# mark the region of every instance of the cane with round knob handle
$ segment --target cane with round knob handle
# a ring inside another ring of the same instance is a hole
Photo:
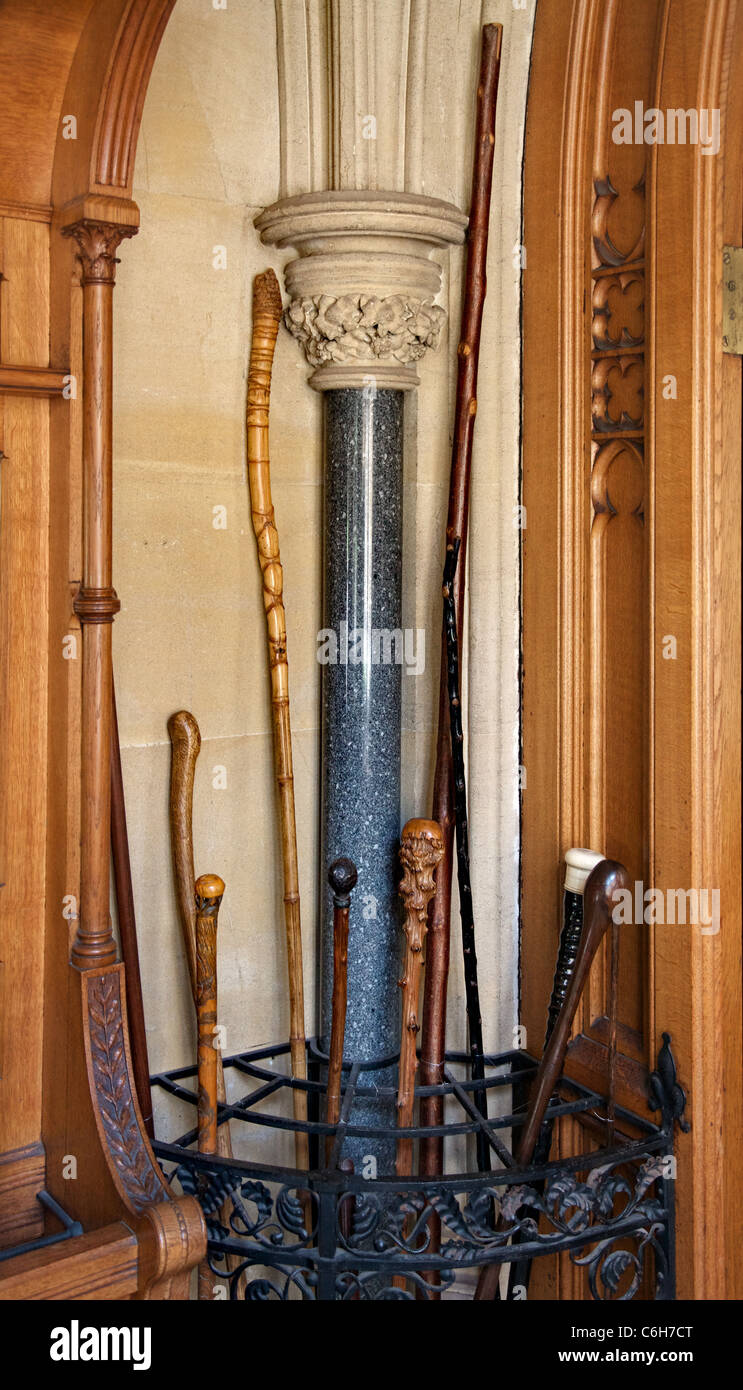
[[[526,1117],[514,1156],[517,1168],[524,1168],[532,1162],[551,1096],[559,1080],[564,1064],[574,1019],[594,960],[606,933],[613,921],[613,912],[618,892],[629,891],[629,875],[623,865],[611,860],[602,860],[592,869],[585,884],[583,921],[572,970],[557,1016],[551,1026],[548,1039],[531,1089]],[[475,1296],[476,1300],[492,1299],[497,1296],[500,1263],[494,1262],[481,1269]]]
[[[340,1116],[342,1071],[347,1001],[347,977],[350,895],[358,880],[357,868],[350,859],[341,856],[330,865],[328,879],[333,895],[334,917],[333,921],[334,937],[333,983],[330,1052],[328,1072],[326,1120],[329,1125],[337,1126]],[[334,1138],[329,1134],[326,1143],[326,1163],[330,1160]]]
[[[218,914],[225,888],[224,882],[217,875],[201,875],[195,884],[195,944],[198,1082],[198,1148],[200,1153],[215,1154],[218,1146],[218,1101],[217,1096],[218,1050],[216,1034],[217,1016],[217,936]],[[215,1277],[205,1261],[199,1268],[199,1299],[212,1299]]]

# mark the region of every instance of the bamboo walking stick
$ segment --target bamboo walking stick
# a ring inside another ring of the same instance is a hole
[[[326,1121],[330,1125],[337,1126],[340,1116],[342,1071],[347,1003],[347,974],[350,895],[358,879],[356,867],[350,859],[342,857],[331,863],[328,878],[333,894],[334,916],[334,954],[331,1032],[327,1089]],[[326,1163],[329,1163],[334,1143],[334,1135],[328,1135],[326,1142]]]
[[[446,542],[460,541],[459,563],[454,593],[457,632],[464,632],[464,590],[472,446],[475,417],[480,336],[486,288],[486,266],[493,165],[495,119],[503,26],[491,24],[483,27],[478,93],[471,204],[461,336],[458,352],[458,375]],[[444,856],[437,873],[436,890],[431,913],[424,996],[421,1053],[421,1084],[438,1086],[443,1081],[447,984],[448,979],[454,822],[454,797],[448,699],[445,638],[442,634],[442,657],[439,696],[438,733],[432,816],[443,832]],[[420,1147],[420,1174],[433,1177],[443,1170],[443,1141],[439,1136],[422,1140]],[[438,1127],[443,1121],[443,1099],[438,1095],[421,1100],[421,1124]],[[437,1249],[437,1234],[432,1227],[432,1242]]]
[[[253,290],[253,324],[247,395],[247,457],[252,519],[262,577],[272,695],[274,749],[280,808],[289,995],[291,1067],[294,1080],[305,1081],[307,1076],[300,907],[285,616],[283,597],[283,573],[271,494],[269,448],[269,410],[272,364],[282,309],[281,292],[273,270],[256,277]],[[298,1169],[309,1168],[308,1132],[299,1130],[295,1134],[295,1156]],[[292,1091],[295,1121],[307,1121],[307,1092],[299,1087]]]
[[[215,875],[201,875],[195,885],[195,936],[198,1087],[198,1149],[201,1154],[216,1154],[218,1146],[217,1064],[219,1056],[216,1037],[217,1013],[217,937],[218,915],[225,888],[223,881]],[[207,1259],[199,1267],[198,1283],[199,1299],[212,1299],[215,1279]]]
[[[617,892],[624,890],[629,891],[630,882],[627,870],[616,861],[602,860],[591,872],[585,887],[583,926],[573,969],[564,999],[532,1085],[526,1119],[522,1129],[515,1157],[516,1168],[522,1169],[532,1162],[549,1101],[562,1073],[574,1019],[594,959],[607,930],[612,923],[612,914]],[[498,1287],[500,1262],[483,1266],[480,1273],[475,1298],[480,1301],[495,1298]]]
[[[112,683],[111,734],[111,845],[115,893],[122,957],[125,968],[126,1007],[136,1093],[144,1125],[149,1138],[154,1138],[153,1110],[135,914],[123,781],[115,691]]]

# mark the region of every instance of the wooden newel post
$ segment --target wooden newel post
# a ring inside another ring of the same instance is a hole
[[[410,1127],[413,1117],[420,988],[423,963],[423,947],[428,925],[428,908],[435,892],[434,873],[443,856],[444,844],[441,829],[435,821],[413,819],[406,823],[402,833],[400,853],[403,875],[399,889],[406,911],[404,926],[406,941],[403,975],[399,983],[402,990],[402,1026],[397,1105],[399,1127]],[[398,1140],[396,1166],[397,1176],[407,1176],[412,1172],[413,1140],[403,1137]]]
[[[82,661],[81,899],[78,926],[70,957],[72,964],[79,969],[98,968],[116,963],[117,955],[109,908],[111,693],[112,689],[111,624],[121,605],[112,585],[112,321],[116,251],[122,239],[135,235],[136,227],[83,219],[63,229],[63,235],[75,238],[82,270],[83,304],[83,552],[82,581],[73,605],[83,629]]]

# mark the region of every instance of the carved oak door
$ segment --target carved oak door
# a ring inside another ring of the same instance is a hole
[[[678,1297],[739,1297],[734,1242],[740,1239],[741,1176],[740,633],[740,358],[722,351],[722,256],[725,243],[741,244],[742,6],[735,0],[538,0],[528,108],[525,166],[524,382],[523,721],[526,786],[523,796],[522,1013],[531,1046],[540,1045],[559,928],[561,857],[572,843],[589,846],[625,863],[642,894],[656,887],[664,905],[675,892],[719,893],[719,922],[669,923],[659,907],[621,929],[618,1101],[636,1111],[646,1109],[646,1082],[664,1031],[671,1034],[693,1126],[677,1145]],[[595,966],[569,1059],[572,1074],[603,1088],[607,1061],[608,958]],[[533,1292],[567,1298],[586,1297],[583,1275],[567,1262],[540,1272]],[[587,1136],[565,1126],[558,1140],[566,1151],[589,1147]]]

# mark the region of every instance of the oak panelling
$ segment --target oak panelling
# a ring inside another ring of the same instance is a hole
[[[668,926],[655,928],[656,1027],[673,1031],[682,1082],[689,1087],[692,1131],[679,1149],[678,1200],[683,1213],[678,1248],[680,1288],[700,1299],[741,1297],[741,1094],[740,587],[741,363],[722,354],[722,244],[741,241],[743,217],[740,168],[743,125],[741,6],[734,1],[711,6],[672,0],[658,105],[720,108],[723,142],[719,157],[667,145],[656,152],[654,219],[652,421],[654,469],[654,628],[651,652],[654,726],[652,876],[657,887],[720,888],[721,929],[705,936],[699,927]],[[664,399],[660,383],[669,372],[677,378],[677,399]],[[663,660],[662,643],[667,634],[677,638],[676,660]]]
[[[681,1080],[690,1092],[691,1133],[677,1143],[678,1296],[740,1297],[741,1161],[740,553],[741,363],[721,353],[722,244],[743,239],[742,145],[743,135],[743,13],[737,0],[670,0],[640,5],[621,0],[542,1],[538,7],[528,113],[525,173],[524,404],[524,758],[529,778],[523,801],[523,1014],[531,1040],[542,1028],[558,919],[557,862],[567,843],[583,840],[625,861],[632,876],[662,890],[721,889],[722,927],[716,936],[686,925],[624,928],[618,1096],[642,1107],[645,1071],[665,1029],[671,1032]],[[721,110],[723,142],[719,157],[689,145],[616,146],[606,140],[613,109],[643,107]],[[605,1067],[604,978],[600,969],[591,982],[580,1035],[571,1046],[571,1067],[580,1079],[598,1082]],[[560,1297],[582,1297],[579,1276],[563,1267],[557,1273]],[[535,1270],[535,1292],[549,1292],[547,1271]],[[663,659],[664,637],[676,638],[675,658]],[[564,1150],[578,1140],[576,1127],[558,1138]],[[670,374],[676,390],[662,393]]]
[[[43,1212],[36,1195],[45,1183],[45,1152],[41,1143],[32,1143],[23,1148],[0,1154],[0,1249],[17,1245],[41,1235],[44,1227]]]
[[[2,266],[3,278],[0,296],[0,360],[3,364],[43,367],[49,363],[49,228],[45,224],[21,219],[5,218],[2,224]]]
[[[0,197],[7,202],[34,205],[26,209],[32,214],[50,203],[53,154],[59,118],[63,113],[61,105],[69,68],[82,27],[96,0],[4,0],[0,25],[0,71],[3,75],[3,118],[0,124]]]
[[[47,746],[46,705],[48,591],[48,404],[45,400],[6,398],[3,404],[0,537],[0,649],[5,655],[0,667],[0,787],[0,857],[3,886],[0,890],[0,957],[4,963],[3,1040],[3,1071],[0,1080],[0,1150],[16,1149],[41,1139],[41,1061],[43,1006],[42,986],[45,901],[46,750]]]
[[[17,1256],[0,1265],[0,1301],[22,1301],[124,1299],[131,1297],[137,1290],[139,1253],[137,1236],[121,1221],[100,1230],[64,1241],[40,1251]]]
[[[47,400],[8,395],[3,400],[0,477],[0,648],[4,655],[0,670],[0,875],[0,958],[3,962],[2,1071],[0,1078],[0,1151],[21,1149],[40,1143],[41,1127],[44,920],[46,904],[45,878],[46,756],[46,694],[48,630],[49,408]],[[49,230],[45,224],[4,218],[0,238],[3,278],[0,288],[0,345],[6,361],[43,366],[48,362]],[[38,1212],[29,1215],[33,1228],[38,1227]]]

